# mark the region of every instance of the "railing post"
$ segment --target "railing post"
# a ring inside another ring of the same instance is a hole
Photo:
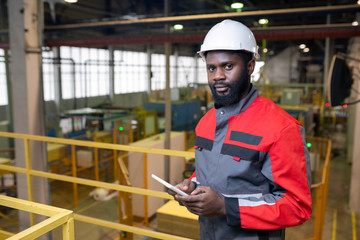
[[[144,188],[147,189],[148,189],[148,178],[147,180],[148,173],[147,175],[148,169],[148,158],[147,153],[144,153]],[[148,211],[148,197],[146,194],[144,197],[144,213],[145,219],[144,217],[145,225],[145,226],[149,226]]]
[[[95,180],[98,181],[99,181],[99,163],[98,148],[96,147],[94,147],[94,164],[95,176]],[[97,142],[98,139],[96,134],[94,134],[94,142]]]
[[[113,167],[114,181],[119,180],[118,178],[118,174],[116,174],[118,170],[117,169],[117,150],[113,150]],[[113,144],[117,144],[117,129],[115,128],[113,128]]]
[[[321,229],[321,233],[320,238],[321,240],[322,236],[325,220],[326,209],[327,205],[328,189],[329,178],[330,170],[330,166],[331,146],[331,140],[327,139],[329,140],[324,140],[325,146],[326,146],[324,150],[325,150],[325,167],[324,172],[325,178],[324,176],[323,195],[322,210]]]
[[[184,149],[182,150],[187,151],[187,137],[188,135],[186,131],[184,131]],[[185,156],[184,158],[184,169],[186,172],[186,168],[187,162]]]
[[[62,231],[63,239],[66,240],[73,240],[75,239],[74,232],[75,232],[74,225],[74,221],[73,214],[71,214],[71,216],[65,224],[64,223],[62,227]]]
[[[76,150],[75,145],[71,145],[72,163],[72,175],[73,177],[77,177],[77,173],[76,156]],[[78,192],[77,183],[73,183],[73,204],[75,210],[78,206]]]
[[[33,184],[32,177],[30,173],[30,170],[32,170],[31,158],[30,147],[30,140],[26,138],[24,138],[25,152],[25,157],[27,173],[26,174],[27,181],[28,195],[28,200],[30,201],[34,201],[33,190]],[[30,222],[31,226],[35,225],[35,217],[33,213],[30,213]]]
[[[323,205],[322,207],[323,197],[324,186],[322,183],[316,190],[316,208],[315,215],[314,234],[314,239],[319,240],[321,240],[322,232],[322,223]]]
[[[329,177],[330,164],[331,146],[331,140],[318,138],[314,138],[318,143],[315,148],[319,153],[321,158],[325,158],[325,162],[321,172],[322,174],[321,183],[317,186],[316,190],[315,207],[315,213],[314,234],[314,238],[312,239],[318,240],[322,240],[325,218],[327,202],[328,187]]]

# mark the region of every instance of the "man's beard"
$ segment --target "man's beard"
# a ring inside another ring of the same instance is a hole
[[[244,71],[244,72],[238,81],[237,80],[234,84],[226,83],[219,81],[211,85],[209,84],[213,97],[215,104],[215,108],[219,108],[225,106],[231,105],[240,101],[242,97],[244,97],[247,93],[249,89],[248,75],[246,71]],[[220,83],[225,86],[229,88],[229,92],[228,94],[224,96],[220,96],[216,91],[215,86]]]

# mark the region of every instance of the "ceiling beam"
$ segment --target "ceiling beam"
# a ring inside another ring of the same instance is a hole
[[[255,36],[258,41],[263,39],[272,40],[284,40],[307,39],[338,38],[346,38],[360,36],[360,26],[353,26],[350,24],[324,24],[322,25],[308,25],[288,26],[259,28],[251,28]],[[186,34],[179,34],[147,35],[146,37],[142,36],[127,36],[125,37],[117,36],[105,38],[96,38],[76,39],[78,40],[71,39],[45,40],[44,45],[52,47],[65,46],[76,46],[80,47],[91,46],[105,46],[112,45],[135,44],[146,44],[148,43],[153,44],[169,42],[172,43],[202,43],[206,33]],[[0,48],[9,49],[9,44],[0,42]]]
[[[159,17],[157,18],[148,18],[133,20],[123,20],[105,21],[84,23],[70,24],[51,26],[45,26],[45,31],[75,30],[80,29],[102,28],[107,27],[118,27],[127,25],[142,24],[157,24],[178,23],[190,21],[194,21],[214,19],[220,19],[242,17],[256,17],[258,18],[267,16],[282,15],[305,14],[329,14],[339,12],[360,12],[360,6],[356,4],[351,4],[349,5],[323,6],[314,7],[298,8],[281,9],[267,10],[251,11],[239,12],[232,12],[209,14],[190,15],[182,16]]]
[[[258,41],[263,39],[272,40],[316,39],[323,38],[344,38],[360,36],[360,27],[349,24],[324,24],[322,25],[309,25],[273,27],[263,28],[251,28],[255,36]],[[104,46],[111,45],[134,44],[156,44],[168,42],[173,43],[183,43],[187,42],[202,43],[206,33],[188,34],[170,34],[141,36],[125,37],[117,36],[116,37],[100,39],[89,38],[80,40],[49,40],[45,42],[45,45],[52,47],[65,46]]]

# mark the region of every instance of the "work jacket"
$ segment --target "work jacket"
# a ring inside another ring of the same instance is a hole
[[[248,95],[236,104],[211,110],[201,119],[196,128],[195,156],[196,170],[190,180],[194,181],[203,186],[209,186],[225,198],[226,210],[226,216],[206,217],[199,217],[201,239],[209,240],[214,239],[284,239],[284,228],[300,224],[310,218],[312,211],[311,207],[310,178],[311,173],[309,155],[305,140],[304,128],[299,122],[270,100],[258,95],[256,90],[253,86]]]

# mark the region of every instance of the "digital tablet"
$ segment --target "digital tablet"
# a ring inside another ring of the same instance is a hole
[[[169,183],[160,178],[153,174],[152,175],[151,174],[152,178],[156,180],[168,188],[179,194],[183,196],[187,196],[189,195],[179,189],[175,187]]]

